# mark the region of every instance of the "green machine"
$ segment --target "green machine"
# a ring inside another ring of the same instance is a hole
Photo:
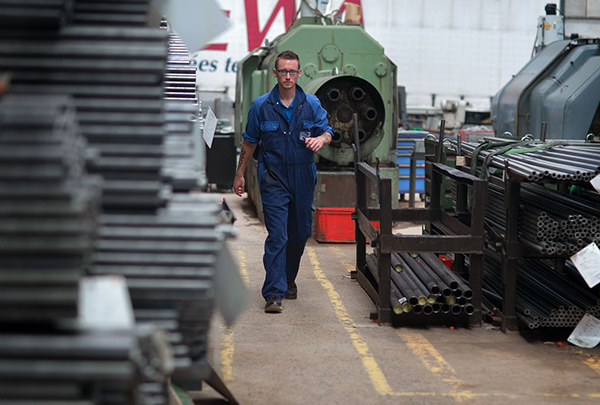
[[[383,47],[359,25],[341,25],[320,17],[302,17],[293,24],[289,30],[268,44],[253,51],[240,62],[237,73],[235,111],[235,130],[236,144],[240,146],[250,105],[256,97],[271,91],[276,82],[272,72],[277,55],[284,50],[291,50],[299,55],[302,71],[298,84],[308,93],[317,95],[329,115],[329,122],[334,131],[332,143],[315,154],[318,175],[314,207],[353,207],[355,199],[355,182],[353,169],[354,153],[352,146],[355,138],[354,119],[352,115],[357,114],[361,159],[373,165],[379,160],[380,173],[394,179],[398,177],[396,162],[396,143],[398,119],[397,66],[385,56]],[[257,161],[252,159],[246,172],[246,188],[262,221],[262,206],[256,178]],[[376,206],[378,202],[377,191],[372,189],[369,205]],[[395,189],[391,195],[397,195],[398,182],[394,180]]]

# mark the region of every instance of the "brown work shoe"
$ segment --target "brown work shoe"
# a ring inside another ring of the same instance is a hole
[[[289,300],[293,300],[297,299],[298,290],[295,282],[292,282],[287,284],[287,289],[285,293],[284,298]]]
[[[270,297],[267,301],[265,305],[265,313],[281,313],[282,311],[282,303],[280,298],[273,296],[275,297]]]

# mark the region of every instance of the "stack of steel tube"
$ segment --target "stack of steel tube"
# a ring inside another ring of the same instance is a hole
[[[528,328],[533,329],[541,327],[575,327],[586,312],[596,317],[600,316],[600,299],[592,293],[588,287],[583,284],[583,280],[575,274],[576,270],[571,262],[567,261],[568,276],[559,274],[552,268],[552,264],[545,261],[529,259],[518,261],[516,308],[518,317]],[[493,305],[502,309],[502,297],[503,285],[501,279],[501,261],[498,255],[488,252],[485,260],[483,296]]]
[[[541,247],[542,253],[560,255],[564,253],[572,255],[592,242],[600,243],[599,217],[600,205],[593,201],[582,199],[543,187],[539,185],[528,184],[523,187],[521,194],[524,208],[520,210],[520,233],[522,237]]]
[[[392,265],[390,269],[391,279],[391,285],[390,300],[393,311],[398,315],[405,313],[410,313],[428,315],[440,313],[451,315],[458,315],[463,312],[470,316],[475,312],[475,308],[470,302],[474,294],[465,281],[451,270],[433,253],[422,253],[417,254],[397,253],[392,254]],[[378,259],[375,254],[367,255],[367,265],[371,273],[376,277],[378,273]]]
[[[169,48],[164,83],[165,115],[166,123],[165,154],[163,175],[175,191],[186,191],[205,188],[207,182],[204,167],[205,158],[204,143],[201,134],[203,128],[202,113],[197,95],[196,82],[196,68],[191,63],[188,49],[176,32],[169,31]],[[161,28],[170,29],[166,20],[162,19]]]
[[[489,165],[493,168],[504,169],[508,167],[509,174],[523,180],[535,182],[547,179],[579,181],[588,182],[600,173],[600,147],[596,144],[577,142],[565,145],[559,144],[551,146],[533,142],[529,145],[521,145],[515,146],[515,151],[520,149],[519,153],[501,154],[491,157]],[[472,156],[478,144],[464,142],[461,146],[461,150],[468,156]],[[478,155],[478,160],[483,162],[495,149],[483,149]]]
[[[81,137],[72,100],[65,96],[46,96],[42,97],[6,95],[0,104],[0,320],[20,323],[37,322],[55,323],[61,320],[77,318],[78,280],[84,273],[94,241],[96,229],[95,219],[100,195],[100,179],[85,176],[85,142]]]
[[[542,255],[572,255],[592,242],[600,243],[600,234],[598,212],[600,212],[600,206],[597,202],[580,198],[570,195],[535,184],[524,184],[521,191],[519,218],[519,237],[521,242],[526,244],[534,249]],[[506,225],[506,210],[504,201],[505,195],[503,189],[491,183],[488,186],[488,202],[486,206],[486,222],[503,231]]]

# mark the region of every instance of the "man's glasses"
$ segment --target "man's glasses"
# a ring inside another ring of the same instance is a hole
[[[284,77],[288,74],[290,74],[291,77],[293,77],[297,76],[300,72],[300,70],[293,70],[277,69],[277,71],[278,75]]]

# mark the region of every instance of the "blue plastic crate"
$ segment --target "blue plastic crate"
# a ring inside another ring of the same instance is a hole
[[[404,194],[409,192],[410,186],[410,182],[409,178],[400,178],[399,181],[399,194]],[[423,178],[416,178],[415,185],[415,193],[419,194],[423,194],[425,191],[425,179]]]
[[[408,166],[406,167],[399,167],[399,176],[410,176],[410,167]],[[417,167],[416,170],[416,178],[424,178],[425,176],[425,168],[423,167]]]

